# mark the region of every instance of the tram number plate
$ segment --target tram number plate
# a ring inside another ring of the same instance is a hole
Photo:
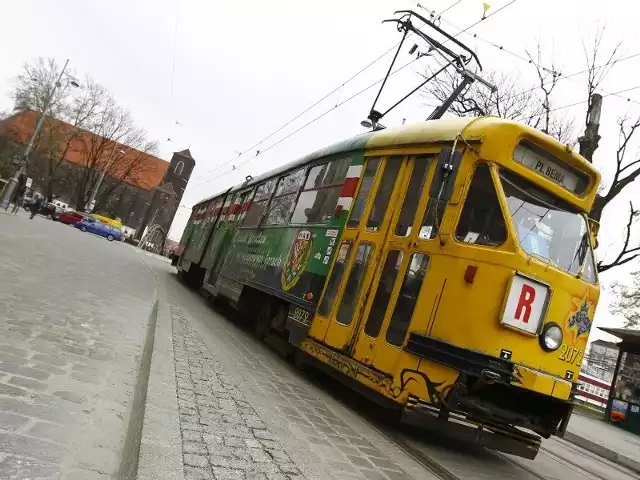
[[[568,363],[574,364],[580,367],[584,353],[584,351],[573,347],[569,347],[565,344],[563,344],[560,349],[560,354],[558,358]]]
[[[308,310],[298,307],[293,307],[289,310],[288,317],[295,321],[306,325],[310,325],[310,313]]]

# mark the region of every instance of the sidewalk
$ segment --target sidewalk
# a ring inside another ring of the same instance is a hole
[[[149,327],[153,322],[156,282],[137,252],[40,217],[29,221],[21,211],[19,215],[0,215],[0,377],[0,478],[8,480],[110,480],[127,477],[121,474],[138,459],[134,427],[140,401],[140,370]]]
[[[593,453],[619,464],[640,474],[640,437],[602,421],[575,413],[571,417],[564,439]]]

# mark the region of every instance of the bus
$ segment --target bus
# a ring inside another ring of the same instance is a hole
[[[278,334],[289,341],[296,364],[319,366],[375,401],[397,410],[402,421],[490,448],[534,459],[544,436],[563,435],[572,411],[571,397],[577,390],[580,368],[600,292],[593,250],[597,225],[587,219],[601,180],[598,171],[570,147],[531,127],[495,117],[441,119],[365,133],[316,152],[197,203],[179,245],[178,276],[191,286],[201,288],[213,299],[224,299],[253,321],[257,335]]]

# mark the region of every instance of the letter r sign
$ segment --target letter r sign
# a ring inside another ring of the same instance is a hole
[[[528,278],[523,277],[519,275],[515,275],[511,283],[507,298],[504,312],[502,318],[502,324],[511,326],[530,333],[536,333],[540,324],[543,320],[544,311],[549,293],[548,288],[544,285]]]

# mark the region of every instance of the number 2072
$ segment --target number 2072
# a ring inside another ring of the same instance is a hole
[[[569,347],[565,344],[563,344],[560,349],[559,359],[564,361],[568,363],[574,364],[580,366],[584,352],[584,351],[573,347]]]

